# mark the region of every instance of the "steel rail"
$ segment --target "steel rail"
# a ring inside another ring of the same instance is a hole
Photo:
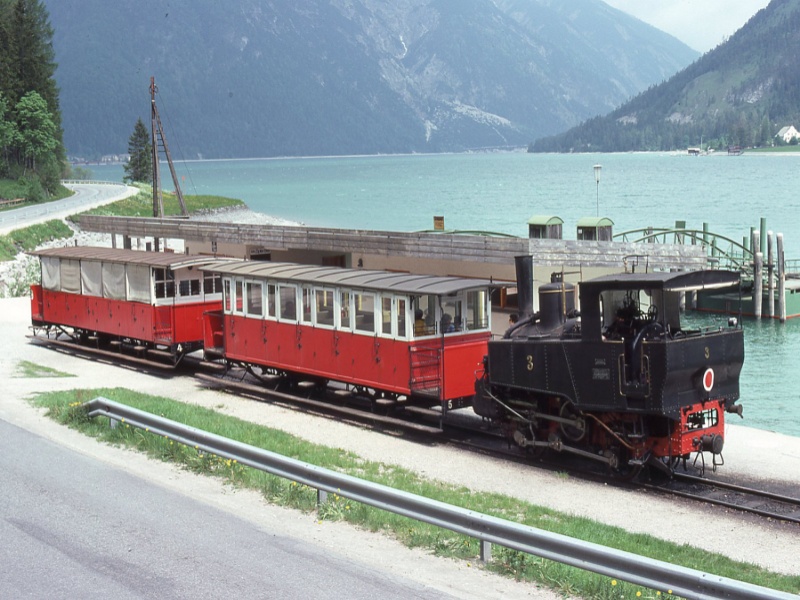
[[[693,599],[768,600],[799,598],[795,595],[671,564],[512,522],[342,474],[223,437],[103,398],[98,397],[82,405],[89,417],[107,417],[114,423],[125,423],[183,444],[308,486],[325,493],[334,493],[346,498],[478,539],[483,544],[491,543],[646,587]]]

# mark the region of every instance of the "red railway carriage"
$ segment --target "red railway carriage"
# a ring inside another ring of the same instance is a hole
[[[430,406],[443,402],[445,409],[469,405],[474,389],[475,372],[481,368],[491,334],[490,281],[482,280],[270,262],[227,262],[201,267],[203,271],[222,275],[223,310],[207,316],[205,338],[206,352],[236,363],[279,372],[300,374],[322,382],[334,380],[359,388],[378,398],[400,399]]]
[[[41,266],[41,284],[32,286],[32,322],[35,329],[57,330],[83,341],[91,339],[98,344],[130,345],[142,350],[165,353],[177,360],[184,354],[201,348],[203,340],[203,312],[221,309],[221,282],[218,274],[201,272],[197,267],[220,259],[176,254],[93,247],[65,247],[37,251],[30,253],[39,257]]]

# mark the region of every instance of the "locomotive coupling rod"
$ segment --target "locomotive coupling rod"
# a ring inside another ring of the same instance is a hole
[[[455,532],[488,542],[656,590],[670,590],[673,595],[696,599],[760,600],[798,600],[795,595],[676,565],[495,517],[340,473],[233,440],[100,397],[85,403],[83,407],[89,417],[101,416],[136,427],[189,446],[298,483]]]

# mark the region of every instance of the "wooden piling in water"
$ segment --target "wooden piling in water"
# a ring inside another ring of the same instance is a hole
[[[760,252],[756,252],[754,256],[754,262],[753,277],[754,281],[753,290],[753,305],[754,315],[756,319],[760,319],[762,315],[763,285],[763,277],[762,272],[763,254]]]
[[[776,243],[777,243],[778,291],[779,318],[781,323],[785,323],[786,319],[786,309],[785,286],[786,279],[783,243],[783,233],[778,233]]]
[[[768,297],[768,315],[772,320],[775,316],[775,293],[774,270],[773,245],[773,233],[771,230],[767,232],[767,275]]]

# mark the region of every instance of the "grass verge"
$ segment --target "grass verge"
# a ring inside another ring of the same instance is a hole
[[[18,362],[13,378],[48,378],[75,377],[76,375],[60,371],[56,369],[24,360]]]
[[[48,241],[70,238],[74,236],[72,229],[61,220],[52,220],[15,230],[6,235],[0,235],[0,261],[13,260],[19,252],[24,252],[35,249]],[[79,222],[80,214],[87,214],[113,216],[152,216],[152,195],[147,191],[142,191],[137,195],[69,217],[71,222]],[[244,206],[244,201],[218,196],[201,195],[199,196],[185,196],[185,203],[190,214]],[[180,207],[175,195],[164,193],[165,215],[171,216],[180,214]]]
[[[33,399],[35,405],[46,408],[51,418],[108,443],[139,450],[154,458],[175,462],[192,471],[219,477],[232,485],[260,491],[269,502],[310,512],[316,509],[316,490],[171,442],[167,439],[127,426],[110,428],[107,419],[88,419],[80,403],[102,396],[191,426],[330,469],[452,504],[553,532],[762,586],[796,593],[800,588],[800,578],[776,574],[754,565],[735,561],[708,551],[664,541],[649,535],[630,533],[622,529],[567,515],[499,494],[477,493],[465,488],[423,478],[406,469],[365,460],[351,452],[310,443],[280,431],[260,426],[204,408],[117,388],[44,393]],[[521,580],[534,582],[570,596],[607,600],[623,598],[670,598],[670,590],[650,590],[508,549],[494,547],[492,562],[484,568]],[[318,514],[318,519],[345,520],[365,529],[391,535],[410,547],[426,548],[435,554],[463,560],[471,567],[479,554],[478,542],[473,539],[357,503],[333,494]]]
[[[0,236],[0,261],[13,260],[18,253],[32,250],[48,241],[71,238],[73,234],[72,229],[62,221],[56,219],[15,230],[5,235]]]
[[[151,189],[140,186],[141,191],[137,194],[125,199],[91,209],[80,214],[107,216],[142,217],[153,217],[153,204]],[[184,200],[187,210],[190,214],[199,213],[228,208],[245,206],[244,201],[220,196],[204,195],[185,195]],[[175,216],[181,214],[180,205],[175,194],[163,192],[164,212],[165,216]],[[69,218],[74,221],[79,220],[80,215],[76,215]]]

